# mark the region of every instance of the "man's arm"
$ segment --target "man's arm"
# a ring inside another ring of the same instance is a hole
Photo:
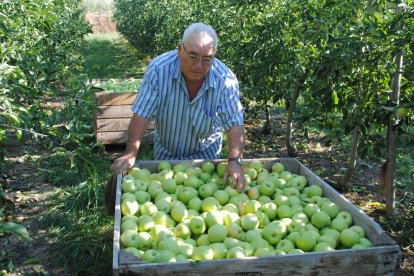
[[[245,141],[244,132],[244,126],[234,126],[230,128],[227,134],[229,150],[228,158],[243,158],[243,150]],[[237,188],[240,193],[245,188],[246,182],[244,175],[242,166],[235,161],[229,161],[225,172],[223,180],[227,183],[227,178],[231,176],[231,184],[233,188]]]
[[[128,134],[126,150],[123,156],[120,157],[115,160],[111,167],[112,174],[126,171],[134,165],[137,154],[147,128],[149,120],[143,117],[134,114],[130,122],[128,129]]]

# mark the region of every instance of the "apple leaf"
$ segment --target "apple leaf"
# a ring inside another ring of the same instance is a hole
[[[1,226],[3,231],[5,232],[9,232],[17,235],[24,240],[28,241],[29,240],[30,240],[29,234],[25,227],[19,224],[12,222],[6,222],[5,224]]]

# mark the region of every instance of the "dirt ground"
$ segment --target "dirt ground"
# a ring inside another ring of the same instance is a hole
[[[8,158],[15,163],[0,178],[11,192],[7,196],[16,204],[16,211],[13,215],[13,219],[25,225],[33,238],[32,242],[24,243],[12,236],[0,237],[0,245],[7,243],[7,248],[14,252],[12,257],[14,264],[14,273],[9,275],[24,275],[42,272],[52,275],[59,275],[59,271],[53,270],[51,265],[54,255],[49,246],[51,242],[45,230],[38,227],[38,223],[44,211],[46,195],[55,189],[50,184],[42,181],[38,174],[32,158],[44,154],[48,154],[46,150],[39,148],[28,142],[18,142],[12,137],[0,146],[9,151]],[[264,121],[247,121],[246,129],[247,139],[244,158],[287,157],[284,141],[285,117],[276,115],[272,117],[272,132],[264,136],[261,130]],[[326,146],[316,137],[310,137],[306,147],[300,149],[297,158],[313,171],[317,173],[330,184],[340,183],[343,176],[340,169],[346,166],[346,157],[333,146]],[[379,172],[380,164],[375,163],[360,159],[351,183],[356,190],[366,189],[364,193],[348,192],[343,192],[344,196],[358,206],[367,201],[377,197],[379,190]],[[88,15],[87,20],[95,24],[94,32],[107,32],[116,30],[114,23],[108,21],[107,15],[103,16]],[[412,275],[414,262],[413,256],[404,258],[396,275]],[[113,159],[124,151],[124,147],[107,147],[109,154],[107,158]],[[385,214],[382,212],[373,212],[373,217],[376,221]],[[295,143],[302,144],[301,138],[296,138]],[[0,263],[1,270],[8,264]],[[25,264],[28,260],[32,260],[33,264]],[[396,233],[389,233],[391,237]]]

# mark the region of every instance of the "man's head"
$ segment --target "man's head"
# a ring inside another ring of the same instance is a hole
[[[182,70],[186,81],[193,82],[197,82],[202,81],[210,69],[212,63],[217,50],[217,45],[218,41],[216,32],[212,27],[202,23],[194,23],[185,30],[183,36],[182,41],[178,46],[178,51]]]

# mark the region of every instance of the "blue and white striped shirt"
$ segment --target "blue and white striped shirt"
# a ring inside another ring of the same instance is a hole
[[[177,50],[173,50],[155,58],[148,67],[134,103],[131,110],[139,116],[149,119],[155,117],[156,127],[154,134],[155,160],[167,160],[218,159],[222,147],[223,129],[227,130],[236,125],[243,125],[243,110],[239,96],[239,87],[237,79],[230,69],[217,59],[215,59],[196,97],[191,102],[188,94],[181,68]]]

